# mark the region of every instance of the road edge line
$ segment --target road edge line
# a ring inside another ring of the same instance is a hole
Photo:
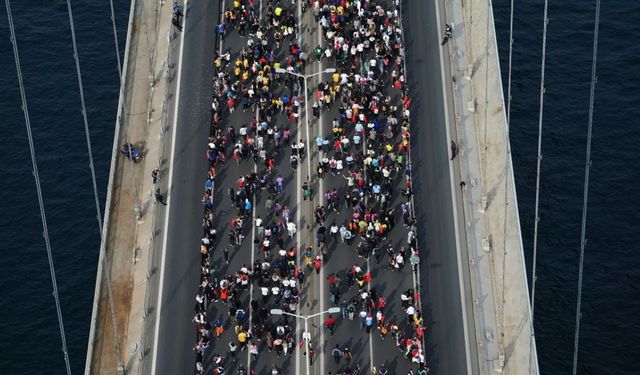
[[[174,109],[174,117],[172,133],[171,149],[169,163],[169,168],[167,198],[167,206],[165,216],[162,251],[161,257],[159,279],[159,286],[157,299],[156,320],[154,336],[154,341],[152,353],[152,362],[151,373],[155,375],[156,369],[160,323],[162,316],[162,298],[164,282],[164,277],[167,249],[168,227],[169,227],[170,209],[172,201],[173,173],[176,139],[180,93],[180,87],[181,83],[184,42],[186,31],[186,24],[188,8],[188,0],[184,0],[183,31],[181,35],[180,49],[177,68],[178,70],[176,85],[176,97]]]
[[[469,335],[465,288],[464,288],[461,247],[460,232],[458,221],[458,217],[456,197],[457,190],[454,186],[455,182],[454,177],[453,163],[448,163],[452,205],[453,211],[455,237],[456,241],[456,250],[459,285],[461,294],[461,301],[463,325],[463,329],[465,337],[465,354],[467,362],[467,373],[472,374],[471,362],[470,335]],[[445,125],[448,137],[451,135],[451,128],[449,118],[448,98],[446,85],[445,62],[442,48],[439,49],[440,66],[442,85]],[[438,30],[444,30],[441,26],[439,0],[435,0],[436,20]]]

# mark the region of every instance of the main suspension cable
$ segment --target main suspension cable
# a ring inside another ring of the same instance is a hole
[[[10,3],[10,0],[5,0],[8,20],[13,48],[15,63],[21,96],[22,106],[28,138],[31,158],[38,199],[39,206],[43,229],[43,235],[46,247],[50,273],[52,281],[53,293],[62,344],[62,350],[64,357],[67,375],[71,375],[71,369],[61,308],[51,247],[49,237],[46,217],[41,186],[39,176],[32,133],[25,91],[23,82],[15,32]]]
[[[591,163],[591,146],[592,134],[593,114],[595,94],[595,88],[597,81],[596,71],[600,9],[600,0],[596,0],[596,4],[594,28],[594,34],[591,83],[590,92],[588,121],[587,140],[585,163],[585,175],[584,180],[583,203],[581,230],[581,236],[579,266],[577,301],[576,310],[573,365],[573,375],[577,374],[579,339],[581,312],[582,287],[583,281],[584,254],[586,245],[586,224],[588,201],[588,195],[589,179]]]

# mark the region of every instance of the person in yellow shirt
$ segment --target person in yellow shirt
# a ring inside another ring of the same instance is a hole
[[[414,323],[414,327],[419,327],[421,326],[423,322],[423,318],[422,318],[420,313],[416,313],[418,314],[414,314],[413,319]]]
[[[326,106],[328,107],[331,103],[332,99],[331,95],[325,95],[324,100]]]
[[[334,84],[339,84],[340,80],[340,74],[336,72],[334,74],[333,72],[332,79]]]

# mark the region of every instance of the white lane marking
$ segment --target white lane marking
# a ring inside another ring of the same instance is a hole
[[[251,244],[251,264],[250,268],[254,265],[255,259],[255,245],[256,229],[255,225],[256,215],[256,199],[254,194],[252,201],[252,224],[251,231],[252,229]],[[249,330],[253,329],[252,328],[252,310],[251,301],[253,298],[253,292],[254,290],[253,283],[250,279],[249,284],[250,293],[249,298]],[[247,371],[251,372],[251,355],[250,350],[247,350]],[[259,107],[257,105],[255,115],[257,120],[259,123]],[[255,173],[257,173],[257,163],[254,162],[253,171]],[[249,345],[252,344],[250,340]],[[251,332],[253,337],[254,333]]]
[[[375,363],[373,357],[373,333],[370,333],[368,337],[369,344],[370,366],[370,371],[375,367],[374,365]],[[367,137],[364,137],[362,144],[363,155],[366,159],[368,152],[367,147]],[[361,57],[360,72],[360,76],[364,76],[363,61],[364,58],[362,53]],[[365,186],[367,186],[367,175],[366,173],[367,169],[366,165],[363,169],[363,175],[365,183]],[[371,273],[370,259],[367,256],[366,260],[367,268],[367,272]],[[371,280],[367,284],[367,290],[370,294],[371,286]],[[365,207],[367,207],[366,201],[368,200],[368,195],[369,194],[365,193]]]
[[[183,8],[184,12],[183,17],[183,31],[181,34],[181,41],[178,64],[177,68],[178,72],[176,84],[176,97],[174,111],[174,116],[172,134],[172,141],[170,157],[169,172],[168,178],[169,186],[167,193],[167,206],[165,210],[165,218],[163,240],[161,260],[160,264],[159,283],[160,283],[158,292],[157,303],[158,306],[156,314],[157,315],[154,336],[151,373],[155,375],[156,371],[158,346],[160,330],[160,325],[162,317],[162,298],[164,286],[164,277],[167,249],[167,241],[169,225],[170,209],[172,201],[171,185],[173,182],[173,171],[175,156],[176,136],[178,124],[178,113],[180,98],[180,91],[184,43],[186,31],[186,24],[188,8],[188,0],[185,0]]]
[[[459,236],[459,230],[456,200],[456,191],[454,177],[453,162],[448,162],[449,166],[449,170],[451,194],[454,222],[456,246],[456,251],[458,270],[458,275],[461,298],[463,327],[465,338],[465,352],[467,364],[467,373],[472,375],[470,340],[468,326],[468,322],[463,274],[462,264],[461,243]],[[449,112],[446,88],[446,77],[444,68],[445,64],[443,53],[443,48],[439,48],[440,66],[441,74],[445,124],[448,137],[451,133],[449,118]],[[440,18],[439,0],[435,0],[437,30],[442,30]],[[448,138],[446,141],[448,145]]]
[[[297,263],[300,270],[299,272],[304,272],[307,265],[302,265],[301,260],[300,233],[302,229],[301,222],[301,207],[300,203],[301,185],[301,177],[298,169],[296,169],[296,182],[297,186],[295,186],[296,196],[296,222],[298,226],[296,234],[297,258]],[[297,341],[299,337],[302,339],[300,335],[300,323],[298,318],[296,321],[296,332],[295,336],[296,338],[295,353],[296,361],[295,365],[296,370],[295,374],[300,374],[300,364],[301,356],[300,351],[301,347]],[[300,4],[298,3],[297,11],[298,15],[298,45],[302,45],[300,28],[301,12]],[[302,315],[303,313],[302,309],[304,305],[302,296],[301,294],[298,304],[298,313]],[[307,285],[307,290],[306,297],[308,297],[309,281],[308,279],[304,281]],[[300,135],[296,131],[296,137]],[[301,284],[300,288],[301,292],[303,288]],[[307,352],[307,357],[310,355]],[[309,360],[305,358],[304,360]]]
[[[320,311],[325,311],[325,286],[324,282],[325,278],[325,273],[324,273],[326,265],[323,258],[323,264],[321,268],[319,277],[320,287]],[[320,364],[321,374],[326,374],[325,369],[325,364],[324,329],[321,328],[321,337],[320,341],[322,346],[320,353],[321,359]],[[318,198],[321,205],[323,203],[324,191],[323,180],[319,178],[319,183]],[[318,44],[322,44],[322,32],[320,24],[316,22],[318,33]],[[320,110],[320,115],[317,128],[320,134],[322,134],[322,110]],[[317,61],[318,67],[317,72],[321,72],[323,68],[321,59]],[[319,81],[322,81],[322,75],[318,74]],[[310,151],[308,155],[312,155]],[[309,162],[309,170],[310,168],[310,160]],[[308,137],[310,137],[309,132]],[[321,324],[322,320],[320,320]]]

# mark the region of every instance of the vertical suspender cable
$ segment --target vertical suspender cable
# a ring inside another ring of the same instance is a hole
[[[581,236],[579,266],[577,300],[575,326],[574,351],[573,364],[573,375],[577,374],[580,323],[581,317],[581,305],[583,277],[584,254],[586,243],[586,224],[588,197],[589,178],[591,163],[591,149],[592,131],[595,88],[597,81],[596,71],[600,8],[600,0],[596,0],[596,4],[594,28],[594,35],[592,65],[591,85],[590,90],[589,108],[587,138],[583,200],[583,204],[581,230]]]
[[[79,91],[81,103],[81,111],[83,118],[84,126],[89,158],[89,165],[91,172],[94,194],[95,203],[97,215],[100,232],[102,228],[102,219],[95,175],[95,170],[93,160],[91,144],[85,103],[83,87],[79,62],[78,50],[77,49],[75,33],[71,4],[70,0],[67,0],[68,13],[69,17],[71,32],[74,55],[75,64],[79,88]]]
[[[122,71],[120,55],[117,31],[115,19],[115,14],[114,9],[113,0],[110,0],[110,4],[111,16],[113,30],[115,46],[116,55],[120,82],[122,81]]]
[[[52,281],[53,293],[62,344],[62,350],[65,362],[67,375],[71,375],[71,370],[69,356],[67,348],[65,331],[57,285],[56,277],[48,231],[47,223],[44,205],[35,152],[25,91],[23,82],[15,32],[11,9],[9,0],[5,0],[13,50],[22,103],[22,108],[27,132],[35,182],[37,191],[38,200],[43,228],[43,235],[45,242],[47,253],[50,273]]]
[[[535,300],[535,288],[537,277],[536,273],[537,253],[537,240],[539,217],[540,173],[542,157],[542,136],[543,114],[545,88],[544,84],[545,80],[546,44],[546,40],[548,20],[548,0],[545,0],[544,7],[544,22],[543,31],[542,52],[541,69],[540,92],[539,117],[538,134],[537,164],[536,177],[535,208],[534,228],[533,247],[532,272],[531,306],[531,315],[534,316]]]
[[[67,0],[67,6],[71,33],[75,64],[78,82],[82,113],[87,147],[89,159],[89,165],[91,173],[95,203],[97,219],[99,227],[99,232],[102,240],[102,231],[103,225],[96,180],[88,122],[87,117],[79,59],[75,33],[74,21],[72,12],[71,1]],[[115,344],[114,345],[114,350],[116,358],[116,362],[119,368],[124,368],[120,353],[120,341],[117,333],[117,329],[111,282],[108,265],[108,260],[104,256],[104,271],[106,275],[107,283],[109,305]],[[120,64],[119,59],[118,55],[118,64]],[[115,24],[115,20],[112,22]]]
[[[508,70],[507,93],[507,110],[506,114],[507,122],[507,140],[508,140],[510,121],[510,113],[512,97],[511,91],[512,75],[512,49],[514,40],[513,35],[513,29],[514,7],[514,0],[511,0],[510,7],[510,23],[509,42],[508,65]]]

